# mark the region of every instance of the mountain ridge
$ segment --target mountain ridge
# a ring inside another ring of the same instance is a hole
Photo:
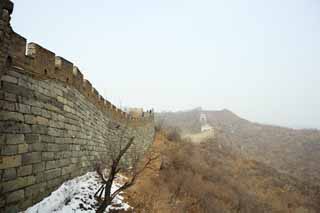
[[[199,119],[201,113],[205,113],[207,118],[207,122],[214,128],[216,137],[217,137],[233,150],[248,158],[261,162],[278,170],[278,171],[286,173],[301,180],[305,180],[320,185],[320,168],[316,165],[320,165],[320,131],[313,129],[297,129],[272,125],[267,125],[249,121],[238,116],[229,110],[212,111],[207,110],[199,111],[194,110],[175,113],[156,114],[156,122],[162,121],[163,126],[171,126],[179,128],[182,133],[196,133],[200,131],[201,125]]]

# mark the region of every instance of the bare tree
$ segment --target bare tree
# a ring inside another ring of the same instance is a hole
[[[115,191],[111,192],[112,185],[117,175],[122,169],[120,165],[121,160],[124,155],[128,154],[129,148],[133,145],[134,141],[134,137],[131,137],[126,144],[122,147],[122,143],[124,132],[121,137],[119,145],[117,150],[112,150],[111,162],[110,163],[109,168],[107,168],[108,174],[105,174],[103,166],[100,163],[97,167],[96,170],[102,181],[102,185],[95,194],[95,197],[102,201],[96,212],[99,213],[103,213],[107,207],[111,204],[113,199],[121,192],[127,189],[135,184],[136,180],[141,173],[147,168],[153,160],[157,159],[157,156],[151,156],[153,155],[148,156],[142,166],[137,165],[141,159],[137,153],[131,155],[131,165],[132,163],[131,174],[129,180],[125,182],[122,186]],[[104,199],[101,198],[104,193]]]

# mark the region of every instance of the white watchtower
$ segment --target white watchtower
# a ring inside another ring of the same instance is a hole
[[[213,130],[213,127],[209,125],[207,121],[207,117],[205,113],[201,113],[200,116],[201,132],[203,132]]]

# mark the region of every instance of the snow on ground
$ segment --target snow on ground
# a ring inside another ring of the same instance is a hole
[[[101,182],[96,172],[90,172],[84,175],[65,182],[55,191],[51,193],[51,195],[44,199],[42,201],[27,209],[24,213],[80,213],[84,212],[89,213],[94,213],[97,208],[97,202],[94,197],[95,192],[98,190],[101,185],[100,182]],[[113,200],[112,206],[108,207],[105,212],[109,212],[109,210],[114,209],[121,210],[126,210],[130,208],[130,206],[123,202],[123,197],[119,195]],[[121,185],[120,182],[126,177],[119,176],[115,182],[112,187],[112,192],[118,189]]]

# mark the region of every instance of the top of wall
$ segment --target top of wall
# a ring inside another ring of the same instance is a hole
[[[118,108],[107,100],[106,101],[92,85],[89,80],[84,79],[83,75],[77,66],[76,66],[71,62],[62,57],[58,56],[49,50],[35,43],[27,43],[27,40],[22,36],[16,33],[11,29],[10,36],[8,58],[5,60],[10,61],[10,65],[21,68],[21,72],[25,72],[38,79],[51,79],[60,81],[71,87],[74,87],[100,109],[111,113],[113,118],[120,121],[132,121],[137,122],[153,120],[153,113],[145,113],[146,116],[140,117],[134,117]],[[13,3],[8,0],[0,0],[0,11],[11,14],[13,10]],[[7,21],[1,18],[1,21]],[[8,22],[10,22],[9,18]]]

